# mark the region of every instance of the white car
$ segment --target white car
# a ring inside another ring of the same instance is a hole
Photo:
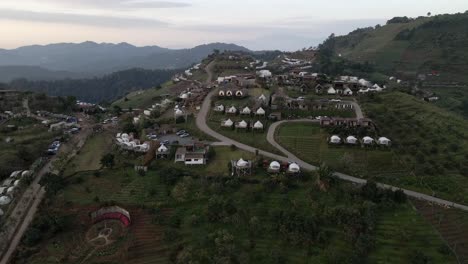
[[[341,99],[332,99],[329,101],[334,102],[341,102]]]

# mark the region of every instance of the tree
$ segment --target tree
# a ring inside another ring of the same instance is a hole
[[[40,185],[45,187],[47,194],[52,196],[55,195],[61,190],[65,187],[65,182],[64,178],[58,175],[49,173],[43,177],[39,183]]]
[[[433,14],[430,12],[428,12],[427,15],[429,17]]]
[[[107,154],[106,154],[101,158],[100,162],[103,167],[112,168],[115,164],[115,156],[113,154],[109,153]]]

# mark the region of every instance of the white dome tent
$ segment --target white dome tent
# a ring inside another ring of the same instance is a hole
[[[254,124],[254,128],[260,130],[264,128],[264,125],[259,121],[258,121]]]
[[[373,138],[367,136],[363,138],[363,144],[368,145],[369,145],[373,144],[374,140]]]
[[[175,115],[176,117],[183,116],[183,114],[184,114],[182,110],[178,109],[175,110]]]
[[[248,166],[249,163],[241,158],[241,159],[238,160],[236,164],[238,168],[239,167],[242,168]]]
[[[380,137],[378,140],[378,144],[380,145],[387,146],[391,145],[391,140],[385,137]]]
[[[3,205],[7,205],[11,202],[11,198],[7,196],[1,196],[0,199],[0,206]]]
[[[330,143],[333,144],[340,144],[341,142],[341,138],[339,136],[333,135],[330,139]]]
[[[279,162],[275,161],[274,161],[270,163],[268,170],[270,172],[279,172],[281,168],[281,166]]]
[[[357,138],[353,136],[348,136],[346,139],[346,143],[349,144],[356,144],[357,142]]]
[[[288,172],[291,173],[299,173],[300,171],[300,166],[296,163],[291,163],[288,168]]]

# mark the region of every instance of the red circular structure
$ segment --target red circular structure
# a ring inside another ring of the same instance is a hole
[[[111,206],[113,207],[107,207],[99,209],[99,210],[92,213],[91,216],[93,223],[97,223],[106,220],[118,220],[126,227],[127,227],[131,224],[131,220],[130,215],[128,211],[120,207],[116,206]]]

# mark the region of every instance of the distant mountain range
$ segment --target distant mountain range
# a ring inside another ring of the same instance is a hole
[[[126,43],[115,44],[88,42],[90,41],[77,44],[69,43],[52,44],[43,46],[37,45],[22,47],[10,50],[0,49],[0,81],[7,82],[17,78],[26,78],[32,80],[52,80],[68,78],[79,78],[100,76],[114,72],[133,68],[156,69],[179,69],[188,67],[200,61],[216,50],[222,51],[229,50],[250,52],[247,48],[233,44],[217,43],[202,45],[189,49],[169,49],[156,46],[137,47]]]

